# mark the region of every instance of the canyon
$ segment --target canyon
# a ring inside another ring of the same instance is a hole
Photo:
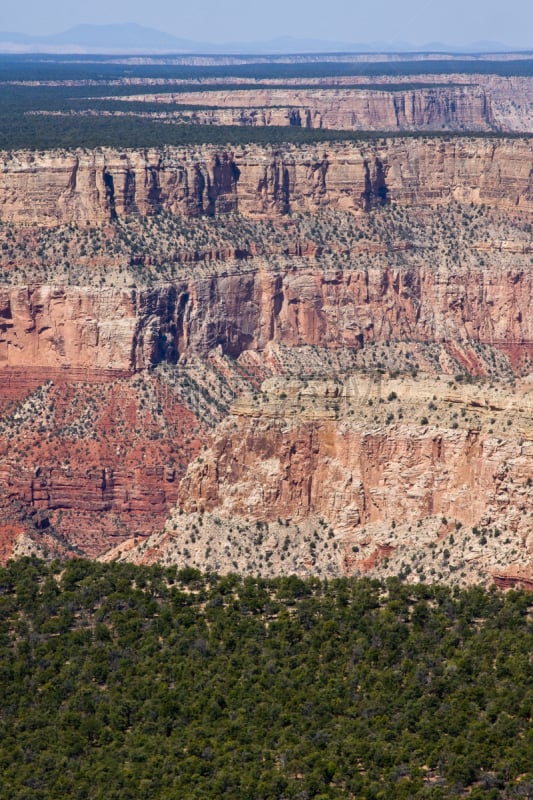
[[[276,126],[328,130],[397,132],[479,132],[525,133],[533,131],[533,79],[528,76],[502,76],[495,74],[436,74],[422,71],[411,75],[363,75],[274,79],[240,78],[233,76],[205,79],[124,79],[109,85],[132,89],[130,94],[111,95],[115,110],[76,109],[71,113],[102,114],[139,114],[180,124],[262,127]],[[65,82],[65,87],[81,84]]]
[[[533,150],[529,138],[419,136],[309,145],[214,147],[2,153],[0,165],[0,558],[26,554],[172,562],[221,571],[264,573],[402,575],[403,579],[528,586],[533,577],[533,395],[530,378],[533,354],[532,285]]]

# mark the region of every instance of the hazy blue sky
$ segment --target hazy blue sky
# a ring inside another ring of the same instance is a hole
[[[480,40],[492,40],[514,45],[533,47],[533,0],[408,0],[275,0],[118,0],[23,0],[19,2],[0,0],[0,29],[36,34],[55,33],[79,23],[102,24],[132,22],[157,28],[184,38],[216,42],[244,40],[262,40],[285,35],[301,38],[333,39],[352,42],[407,41],[415,44],[436,41],[459,44]]]

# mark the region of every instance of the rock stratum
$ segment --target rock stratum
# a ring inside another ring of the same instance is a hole
[[[241,273],[187,279],[145,290],[54,286],[30,286],[0,290],[0,371],[23,368],[75,370],[81,380],[95,370],[114,376],[153,367],[162,362],[174,363],[192,355],[206,355],[213,346],[236,359],[248,351],[261,353],[274,344],[289,348],[313,347],[359,349],[372,344],[406,340],[423,344],[443,344],[450,348],[476,344],[494,345],[516,359],[527,358],[533,343],[533,320],[530,310],[533,282],[529,256],[517,257],[513,265],[492,271],[480,267],[457,274],[430,266],[425,253],[417,266],[323,271],[302,258],[298,265],[274,271],[252,261]],[[473,372],[484,373],[483,361],[474,354],[464,358]]]
[[[179,103],[191,107],[198,106],[198,110],[176,112],[173,116],[182,121],[206,124],[261,126],[292,126],[316,129],[403,131],[492,131],[499,130],[492,107],[490,96],[481,86],[453,86],[389,91],[385,89],[368,89],[363,86],[356,89],[331,88],[302,90],[298,88],[215,91],[142,96],[137,94],[130,99],[162,103],[162,108],[169,103]]]
[[[402,205],[446,203],[451,200],[530,212],[533,208],[533,144],[528,140],[457,138],[448,139],[400,138],[371,143],[330,143],[326,146],[287,146],[277,149],[249,146],[226,151],[207,146],[195,148],[166,148],[162,151],[93,151],[33,153],[25,152],[4,153],[0,160],[0,220],[22,224],[43,225],[101,223],[132,214],[148,215],[164,212],[189,218],[237,211],[246,216],[285,214],[302,211],[313,212],[324,207],[358,212],[387,202]]]
[[[531,132],[533,128],[533,79],[525,76],[476,75],[459,73],[450,75],[427,73],[414,76],[405,75],[364,77],[359,75],[307,78],[303,87],[301,79],[246,79],[232,77],[176,81],[147,79],[138,79],[137,84],[123,81],[121,85],[136,86],[136,94],[113,98],[124,108],[114,113],[131,113],[128,101],[150,104],[147,114],[184,123],[249,126],[288,126],[314,129],[384,131],[426,131]],[[151,94],[142,93],[142,86],[151,86]],[[160,114],[153,110],[153,102],[161,105]],[[158,82],[161,86],[159,94],[152,91]]]
[[[530,375],[533,355],[532,280],[533,147],[530,140],[468,137],[395,139],[273,149],[245,146],[231,152],[210,147],[140,151],[4,153],[0,174],[0,556],[26,554],[174,561],[221,571],[315,574],[401,574],[404,579],[530,585],[533,574],[533,417]]]
[[[229,568],[233,559],[241,569],[263,567],[275,575],[286,559],[294,571],[304,575],[320,570],[327,574],[415,574],[459,582],[513,575],[529,577],[533,558],[532,503],[533,393],[530,381],[516,385],[513,401],[501,391],[456,386],[442,380],[383,380],[361,377],[343,382],[266,381],[259,396],[242,397],[233,407],[231,417],[220,427],[209,449],[190,467],[180,486],[179,506],[187,515],[176,515],[163,536],[157,536],[136,552],[173,556],[186,539],[199,564],[208,548],[211,569]],[[212,515],[224,519],[226,527],[246,519],[244,543],[259,526],[270,555],[263,565],[255,552],[215,534]],[[198,534],[189,539],[194,522]],[[327,537],[314,535],[316,531],[328,532]]]

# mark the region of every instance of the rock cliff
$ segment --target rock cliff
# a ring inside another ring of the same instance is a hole
[[[451,198],[465,203],[485,204],[515,211],[533,211],[533,144],[527,140],[458,138],[454,139],[414,139],[386,139],[375,143],[330,143],[319,146],[286,146],[276,150],[254,146],[235,148],[232,153],[206,146],[192,149],[166,148],[161,151],[111,151],[31,154],[27,152],[4,153],[0,161],[0,220],[26,224],[97,223],[130,214],[148,215],[163,211],[187,217],[238,210],[243,215],[278,214],[329,207],[359,212],[386,202],[403,204],[448,202]]]
[[[175,325],[178,314],[178,294],[174,286],[157,290],[98,290],[85,287],[72,287],[43,285],[0,290],[0,369],[8,367],[58,367],[93,370],[134,370],[154,364],[162,359],[162,335]]]
[[[316,389],[299,385],[277,389],[284,399],[269,408],[269,389],[265,398],[236,403],[233,416],[220,427],[209,452],[191,466],[180,490],[180,502],[186,510],[216,510],[228,519],[234,515],[273,521],[279,517],[301,520],[315,513],[323,516],[336,527],[354,528],[381,521],[412,522],[430,515],[444,515],[467,525],[478,524],[489,508],[511,507],[516,513],[516,523],[532,530],[531,521],[518,515],[527,509],[531,492],[525,488],[532,464],[532,397],[527,398],[524,421],[516,441],[489,434],[480,420],[474,429],[463,423],[454,430],[440,424],[416,423],[413,408],[419,407],[421,417],[428,414],[428,402],[433,404],[438,417],[438,386],[422,387],[416,403],[409,398],[405,380],[395,384],[397,398],[387,404],[387,414],[401,409],[406,420],[382,426],[362,404],[362,396],[351,398],[331,385],[322,390],[329,401],[325,408],[315,401]],[[491,412],[496,416],[519,413],[510,407]],[[386,383],[381,387],[384,397],[389,395],[390,386]],[[451,394],[441,397],[443,412]]]
[[[8,380],[9,371],[20,367],[56,370],[92,371],[129,372],[207,352],[215,346],[236,359],[246,351],[262,352],[273,343],[286,347],[361,348],[372,343],[408,340],[421,343],[439,343],[449,348],[461,343],[481,343],[527,351],[533,341],[533,320],[529,312],[533,286],[533,275],[524,256],[511,267],[470,269],[456,273],[427,263],[427,255],[421,253],[419,265],[396,269],[376,266],[359,269],[324,271],[310,261],[300,259],[300,265],[273,272],[263,259],[239,273],[204,276],[142,290],[95,289],[59,286],[22,287],[0,290],[0,369]]]
[[[517,582],[531,580],[533,565],[532,481],[533,439],[533,393],[527,381],[513,395],[505,390],[450,388],[444,381],[394,381],[370,385],[364,393],[361,378],[357,392],[352,385],[266,382],[261,395],[237,401],[232,416],[219,427],[208,450],[190,466],[179,490],[180,515],[175,515],[165,534],[147,542],[149,557],[179,559],[185,545],[199,563],[207,546],[212,569],[230,568],[232,558],[244,572],[258,570],[269,574],[294,570],[302,574],[399,574],[415,580],[439,573],[452,582],[491,581],[493,574],[515,576]],[[260,564],[252,545],[262,529],[261,539],[270,556]],[[143,560],[144,549],[128,552],[128,559]],[[242,536],[230,534],[242,529]]]
[[[486,382],[475,391],[462,385],[471,375],[512,378],[531,371],[533,355],[531,213],[533,209],[533,144],[525,139],[401,138],[313,147],[239,147],[232,152],[210,148],[3,155],[0,176],[0,485],[0,558],[46,545],[47,553],[81,552],[97,557],[115,544],[131,559],[167,558],[217,569],[312,572],[390,574],[441,575],[466,582],[476,574],[508,584],[531,579],[531,389],[520,385],[503,400]],[[405,376],[426,370],[434,383],[399,381],[374,397],[358,394],[356,403],[324,380],[337,370],[353,378],[399,370]],[[256,524],[271,526],[272,547],[265,541],[263,564],[253,561],[230,528],[237,518],[250,552],[256,548]],[[261,380],[292,374],[298,382],[280,387]],[[326,388],[311,391],[301,377],[313,373]],[[155,538],[176,499],[181,509]],[[208,428],[219,424],[206,451]],[[222,422],[234,394],[233,414]]]
[[[184,122],[262,126],[283,125],[330,129],[394,131],[403,130],[532,132],[533,128],[533,79],[529,77],[505,77],[492,74],[428,74],[417,75],[413,86],[413,75],[377,76],[337,76],[306,79],[306,88],[301,88],[302,79],[285,78],[281,89],[279,80],[257,80],[227,77],[222,80],[204,78],[205,91],[198,91],[200,81],[195,81],[195,92],[187,92],[187,81],[182,82],[184,91],[176,94],[169,85],[169,92],[158,94],[137,94],[119,99],[161,103],[162,113]],[[187,103],[187,111],[165,110],[170,103]],[[150,84],[150,79],[139,79],[137,91],[142,92],[142,86]],[[224,84],[216,91],[212,86],[218,82]]]
[[[475,86],[446,86],[392,91],[361,88],[356,90],[337,88],[300,90],[296,88],[217,91],[141,96],[131,98],[161,102],[163,109],[165,103],[181,103],[187,106],[199,106],[198,111],[178,112],[178,118],[196,123],[257,126],[284,125],[321,129],[396,131],[491,131],[497,129],[494,119],[490,99],[483,88]]]

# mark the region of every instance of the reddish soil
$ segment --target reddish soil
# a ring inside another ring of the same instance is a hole
[[[179,481],[191,459],[195,457],[205,438],[205,432],[194,415],[177,400],[176,396],[153,375],[126,377],[100,372],[83,376],[58,370],[46,375],[30,373],[26,381],[21,370],[2,381],[4,430],[0,435],[0,478],[8,502],[19,501],[21,510],[15,523],[7,509],[0,508],[0,561],[9,558],[13,539],[29,528],[27,522],[37,510],[57,534],[78,553],[94,557],[131,536],[147,536],[162,526],[171,505],[175,503]],[[45,383],[43,393],[34,390],[44,379],[53,381],[53,385]],[[41,537],[31,524],[29,535]]]

